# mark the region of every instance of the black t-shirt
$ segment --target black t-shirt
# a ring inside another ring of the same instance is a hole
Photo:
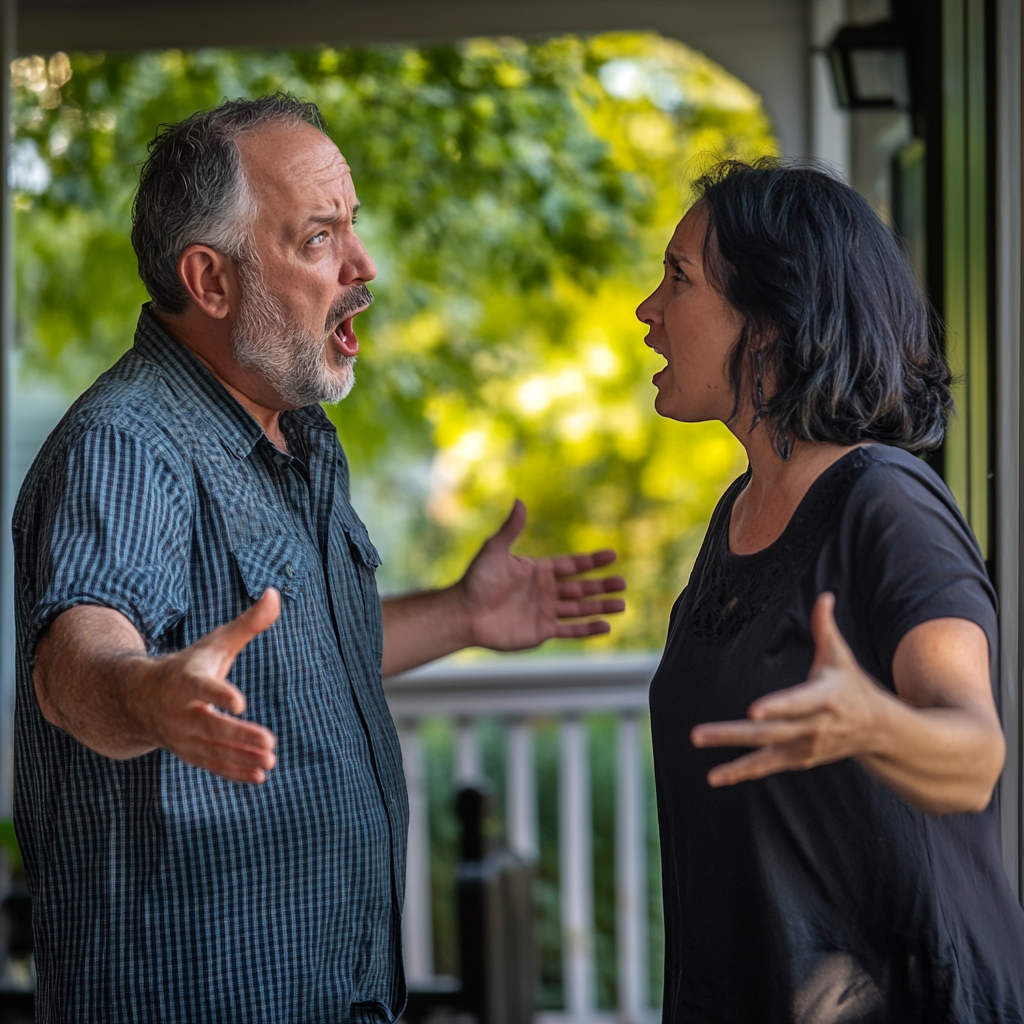
[[[661,834],[666,937],[665,1024],[875,1024],[1024,1022],[1024,916],[1001,867],[997,801],[980,814],[931,815],[913,808],[853,759],[713,790],[705,779],[710,768],[749,751],[693,747],[688,734],[697,723],[743,718],[755,698],[805,681],[813,659],[810,610],[821,591],[836,593],[836,621],[863,669],[893,691],[892,661],[901,638],[916,625],[940,617],[962,617],[984,628],[993,654],[997,643],[995,598],[975,541],[944,484],[923,462],[900,450],[875,444],[847,454],[817,478],[778,540],[755,555],[734,556],[727,545],[731,509],[748,476],[736,480],[718,505],[691,579],[673,610],[665,654],[651,687],[651,715]]]

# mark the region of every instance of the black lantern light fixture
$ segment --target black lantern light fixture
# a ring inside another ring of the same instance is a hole
[[[910,97],[906,49],[898,26],[892,21],[866,25],[847,26],[840,29],[826,51],[832,70],[838,105],[844,109],[910,109]]]

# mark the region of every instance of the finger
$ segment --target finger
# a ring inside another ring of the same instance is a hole
[[[193,766],[214,773],[231,781],[258,784],[264,782],[269,767],[265,767],[254,761],[241,761],[231,756],[225,748],[214,745],[208,746],[192,744],[173,751],[180,759]]]
[[[510,548],[522,531],[525,525],[527,517],[526,505],[517,497],[514,502],[508,517],[500,528],[490,540],[506,550]]]
[[[834,617],[835,595],[829,592],[825,592],[819,595],[812,610],[811,619],[812,634],[815,642],[815,657],[812,671],[830,664],[837,665],[853,657],[839,629]]]
[[[748,710],[748,718],[754,721],[785,718],[797,718],[827,711],[831,708],[832,682],[826,679],[819,679],[765,695],[753,703]]]
[[[556,577],[567,577],[590,571],[609,564],[617,559],[617,553],[611,549],[603,549],[592,553],[580,554],[570,554],[553,557],[551,561]]]
[[[790,762],[783,751],[773,747],[768,747],[743,756],[733,761],[715,767],[707,775],[708,784],[716,788],[761,778],[783,771],[798,769],[800,765]]]
[[[275,588],[267,588],[259,600],[231,622],[211,632],[200,644],[214,647],[233,662],[242,649],[253,639],[272,625],[279,617],[281,606],[281,596]]]
[[[615,614],[623,612],[625,608],[625,602],[620,599],[608,599],[599,601],[559,601],[556,605],[556,614],[558,618],[579,618],[594,615]]]
[[[174,753],[191,763],[202,761],[221,764],[244,770],[270,770],[276,765],[276,756],[273,752],[265,750],[257,750],[232,744],[220,743],[197,737],[183,742],[173,749]]]
[[[573,580],[559,583],[557,587],[557,597],[561,600],[568,600],[589,597],[599,594],[620,592],[627,589],[626,581],[621,577],[615,576],[589,580]]]
[[[691,740],[695,747],[719,747],[764,746],[789,743],[816,735],[820,728],[820,722],[816,716],[792,720],[757,722],[742,720],[724,722],[704,723],[693,728],[691,732]]]
[[[244,713],[246,705],[245,697],[240,690],[228,681],[206,676],[202,676],[188,680],[192,687],[191,697],[205,704],[211,704],[234,715],[240,715]]]
[[[198,739],[206,742],[224,744],[262,754],[272,751],[276,745],[276,738],[270,730],[257,723],[245,721],[218,711],[210,705],[196,702],[189,710],[181,729],[186,739]]]
[[[594,620],[583,623],[559,623],[556,627],[554,636],[560,638],[581,638],[610,632],[611,628],[610,624],[602,620]]]

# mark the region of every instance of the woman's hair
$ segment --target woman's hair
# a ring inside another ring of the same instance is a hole
[[[709,280],[746,321],[730,360],[730,379],[738,411],[742,387],[751,388],[755,425],[762,417],[773,432],[774,450],[787,459],[791,439],[849,445],[871,440],[915,451],[940,445],[951,406],[951,375],[938,338],[938,332],[904,252],[861,195],[837,178],[813,168],[784,166],[766,158],[750,164],[727,160],[695,183],[698,202],[707,215],[703,260]]]

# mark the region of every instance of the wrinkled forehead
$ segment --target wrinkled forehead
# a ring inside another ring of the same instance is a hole
[[[241,135],[236,140],[246,178],[259,203],[261,217],[300,216],[308,209],[329,206],[353,207],[355,195],[347,162],[331,139],[309,124],[270,125]]]

